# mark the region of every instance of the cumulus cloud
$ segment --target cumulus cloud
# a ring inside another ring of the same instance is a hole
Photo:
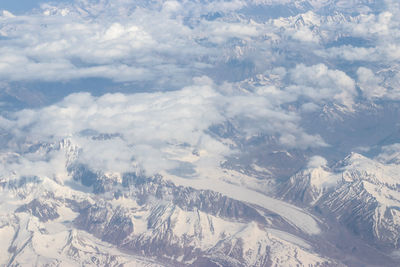
[[[327,161],[324,157],[318,156],[315,156],[311,157],[307,165],[308,168],[312,168],[325,167],[327,166]]]
[[[5,10],[0,18],[0,76],[3,80],[14,81],[64,81],[74,79],[97,77],[110,79],[117,82],[142,81],[151,81],[155,84],[170,80],[179,81],[181,85],[185,85],[195,76],[205,73],[204,69],[210,67],[220,56],[216,45],[226,45],[232,38],[249,39],[261,34],[253,22],[240,20],[230,21],[221,19],[211,20],[206,16],[221,12],[232,12],[246,4],[242,1],[213,1],[209,3],[176,1],[161,1],[157,2],[141,1],[78,1],[56,5],[42,4],[41,9],[24,15],[12,16]]]
[[[133,169],[133,163],[138,164],[147,171],[151,173],[175,167],[177,160],[191,154],[193,149],[211,149],[203,142],[205,131],[210,125],[222,120],[221,115],[215,107],[214,102],[219,95],[207,85],[195,85],[178,91],[163,93],[126,95],[122,94],[109,94],[99,97],[94,97],[86,93],[80,93],[71,95],[61,102],[39,110],[25,110],[15,114],[12,121],[14,125],[10,130],[16,138],[25,139],[22,143],[57,142],[68,137],[83,150],[79,160],[95,169],[125,171]],[[229,152],[227,147],[222,144],[213,146],[211,157],[222,156]],[[113,138],[106,138],[96,137],[98,133]],[[170,153],[179,153],[173,158]],[[82,135],[82,132],[95,133]]]
[[[357,93],[355,89],[355,81],[343,72],[338,70],[330,70],[326,65],[322,64],[307,66],[301,64],[296,66],[292,71],[291,69],[290,77],[294,85],[287,89],[296,94],[300,94],[317,101],[320,100],[335,100],[344,105],[350,107],[353,103],[353,98]]]
[[[395,144],[384,146],[381,148],[381,152],[374,158],[381,162],[387,164],[400,164],[400,143],[395,143]]]
[[[39,142],[56,142],[67,137],[83,149],[79,160],[96,169],[116,169],[124,171],[141,166],[149,173],[179,168],[184,161],[197,166],[203,164],[217,164],[226,156],[233,152],[233,148],[208,134],[210,126],[233,120],[241,134],[249,136],[263,134],[276,136],[282,146],[301,149],[330,145],[317,134],[308,134],[300,124],[303,113],[317,112],[322,105],[336,102],[351,111],[358,94],[356,86],[360,88],[364,97],[370,100],[382,98],[399,99],[399,77],[396,68],[392,68],[393,76],[383,78],[382,70],[400,58],[398,50],[400,13],[394,2],[386,1],[386,10],[376,13],[369,12],[367,4],[342,1],[332,5],[333,1],[314,1],[306,8],[314,10],[291,16],[273,19],[244,13],[245,7],[279,3],[295,6],[293,1],[239,1],[175,1],[77,0],[71,3],[57,4],[42,4],[41,9],[17,17],[4,10],[0,15],[0,78],[6,82],[56,81],[61,82],[84,78],[106,78],[118,83],[148,84],[149,92],[137,94],[106,94],[98,97],[88,93],[76,93],[53,105],[35,110],[25,110],[9,114],[7,119],[0,116],[0,127],[12,134],[13,138],[6,149]],[[342,14],[328,10],[344,9],[352,6],[356,12]],[[368,62],[369,66],[359,66],[360,62]],[[28,156],[27,161],[36,161]],[[43,170],[47,163],[42,161]]]
[[[316,51],[316,54],[324,57],[333,58],[340,58],[350,62],[359,61],[377,61],[382,58],[379,50],[375,47],[354,47],[350,45],[344,45],[342,46],[329,48],[327,49],[323,49]]]
[[[386,94],[386,90],[385,88],[381,86],[382,80],[373,73],[370,69],[362,67],[361,67],[357,70],[358,80],[359,86],[364,96],[370,99],[371,98],[379,98],[385,95]]]
[[[184,66],[189,69],[193,69],[198,57],[204,56],[205,52],[191,37],[193,32],[178,19],[170,18],[168,14],[162,10],[149,10],[132,5],[130,14],[124,14],[122,10],[122,1],[113,4],[101,1],[96,4],[90,5],[85,2],[77,2],[64,8],[60,7],[44,5],[42,12],[23,16],[12,17],[4,16],[0,18],[1,22],[0,32],[2,36],[0,54],[0,75],[2,79],[11,81],[30,80],[58,81],[90,77],[103,77],[118,81],[138,81],[154,79],[158,76],[165,76],[167,71],[179,70]],[[105,7],[110,7],[111,11],[106,12]],[[167,1],[166,6],[172,6]]]
[[[400,36],[399,28],[400,24],[399,16],[400,12],[398,4],[393,1],[382,1],[379,6],[375,1],[371,1],[375,6],[374,12],[368,8],[363,12],[350,16],[341,16],[341,18],[333,16],[329,17],[330,22],[321,25],[320,30],[324,29],[329,31],[325,36],[324,40],[329,46],[322,46],[315,50],[315,54],[330,61],[336,62],[340,60],[341,64],[366,65],[374,72],[378,71],[396,63],[399,59],[399,54],[398,43]],[[354,4],[349,1],[348,5],[354,9]]]
[[[9,119],[2,118],[0,126],[10,132],[14,137],[8,146],[18,151],[12,144],[52,143],[67,139],[80,147],[79,161],[89,165],[92,169],[128,171],[140,166],[149,174],[176,169],[184,162],[198,166],[207,164],[217,166],[227,156],[233,153],[235,149],[210,135],[208,130],[211,126],[235,119],[242,133],[250,135],[262,133],[280,136],[280,141],[283,146],[304,148],[326,145],[319,136],[308,135],[298,124],[301,118],[294,113],[279,108],[266,97],[252,93],[227,95],[206,76],[194,80],[192,85],[176,91],[152,93],[120,94],[108,94],[98,97],[85,93],[72,94],[59,103],[37,110],[23,110],[13,114]]]
[[[285,18],[253,20],[240,13],[244,7],[276,4],[275,1],[126,1],[86,1],[76,0],[71,3],[49,4],[42,4],[41,9],[24,15],[12,16],[4,11],[0,19],[0,77],[7,81],[67,81],[73,79],[100,77],[110,79],[116,82],[142,82],[151,83],[151,87],[168,88],[168,82],[181,87],[189,84],[193,77],[203,75],[212,75],[215,80],[225,80],[227,75],[219,75],[221,66],[228,72],[238,66],[225,63],[229,62],[248,63],[255,67],[250,70],[240,70],[242,76],[249,76],[264,72],[272,67],[279,66],[291,68],[294,62],[309,65],[317,65],[313,57],[318,56],[317,60],[326,65],[326,61],[340,57],[348,61],[373,61],[398,59],[399,22],[394,3],[387,3],[387,10],[377,14],[371,12],[345,16],[335,13],[325,15],[311,11]],[[364,38],[371,41],[372,46],[366,47],[349,44],[324,47],[344,37]],[[330,1],[322,2],[313,2],[308,9],[320,10],[329,9]],[[287,1],[281,4],[293,5],[293,1]]]

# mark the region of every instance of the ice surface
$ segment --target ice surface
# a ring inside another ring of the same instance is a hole
[[[185,179],[167,174],[166,178],[171,180],[178,185],[186,186],[190,186],[197,189],[212,190],[237,200],[246,202],[260,206],[278,214],[284,218],[290,223],[297,227],[306,233],[313,235],[320,233],[320,228],[315,218],[304,210],[280,200],[278,200],[260,193],[249,189],[225,182],[215,178],[189,179]]]

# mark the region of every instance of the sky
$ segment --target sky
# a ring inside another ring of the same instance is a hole
[[[15,14],[21,14],[26,12],[29,11],[34,8],[38,8],[39,6],[40,1],[34,0],[14,0],[16,1],[8,0],[3,0],[1,4],[1,9],[4,9],[9,11]]]
[[[0,9],[6,10],[11,12],[11,13],[20,15],[31,11],[34,9],[38,9],[39,8],[41,3],[45,3],[49,1],[43,0],[2,0],[0,5]],[[73,2],[73,0],[59,0],[55,1],[51,1],[61,3],[63,2],[68,3]]]

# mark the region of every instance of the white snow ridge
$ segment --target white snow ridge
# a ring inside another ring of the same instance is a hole
[[[135,0],[43,0],[39,1],[0,1],[0,266],[177,266],[208,267],[381,266],[400,267],[400,4],[391,0]]]

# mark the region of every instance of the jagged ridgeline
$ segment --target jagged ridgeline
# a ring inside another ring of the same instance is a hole
[[[91,0],[33,1],[0,2],[0,266],[192,266],[196,267],[339,266],[400,266],[400,76],[399,72],[400,6],[393,0],[173,0]]]

